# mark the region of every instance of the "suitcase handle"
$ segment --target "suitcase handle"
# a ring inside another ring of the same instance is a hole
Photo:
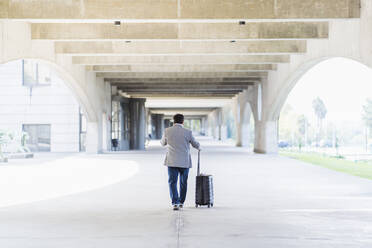
[[[200,173],[200,150],[198,150],[198,161],[197,174],[199,177]]]

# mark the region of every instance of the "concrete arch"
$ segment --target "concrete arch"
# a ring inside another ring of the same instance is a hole
[[[333,57],[322,57],[315,59],[310,60],[306,62],[299,66],[299,68],[295,71],[283,85],[278,94],[273,104],[271,109],[267,110],[269,111],[267,116],[269,120],[278,120],[281,110],[285,103],[290,93],[297,84],[300,79],[310,70],[319,64],[327,60],[338,58],[343,58],[355,61],[368,67],[368,65],[357,59],[348,57],[340,56],[335,56]]]
[[[88,122],[93,122],[97,121],[97,117],[93,107],[90,101],[89,97],[80,85],[78,81],[66,70],[61,66],[52,61],[43,58],[25,57],[17,57],[9,60],[3,61],[2,60],[0,64],[3,64],[24,59],[33,60],[41,62],[51,67],[57,74],[61,78],[64,83],[69,89],[82,108]]]
[[[250,129],[251,121],[251,117],[254,121],[255,117],[254,108],[252,105],[253,95],[254,90],[250,89],[241,93],[235,100],[234,105],[235,124],[236,128],[236,146],[241,147],[241,146],[245,147],[248,146],[251,141]]]

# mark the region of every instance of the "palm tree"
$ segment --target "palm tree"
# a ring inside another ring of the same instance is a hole
[[[317,118],[318,133],[317,134],[316,140],[316,144],[319,145],[319,139],[321,135],[322,127],[322,122],[325,117],[326,117],[327,111],[326,107],[323,101],[318,97],[312,101],[312,106],[314,110],[314,112]]]
[[[307,138],[307,131],[309,124],[307,117],[303,114],[299,116],[298,117],[297,122],[298,130],[299,134],[304,137],[304,145],[306,146],[308,141]],[[301,140],[302,142],[302,139]]]

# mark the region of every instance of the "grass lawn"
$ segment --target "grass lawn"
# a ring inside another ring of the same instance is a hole
[[[281,155],[292,158],[309,163],[327,168],[333,170],[365,178],[372,179],[372,161],[367,162],[363,161],[357,162],[326,156],[321,154],[313,153],[307,153],[291,152],[283,151],[278,153]]]

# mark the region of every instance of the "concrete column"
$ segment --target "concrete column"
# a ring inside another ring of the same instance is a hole
[[[162,114],[152,114],[151,116],[152,134],[153,138],[156,139],[161,139],[164,129],[164,115]]]
[[[255,137],[254,152],[259,153],[271,154],[274,153],[274,154],[278,152],[278,147],[277,143],[278,141],[278,122],[277,120],[275,121],[256,121],[255,124]]]
[[[152,136],[151,123],[151,114],[149,110],[147,108],[146,111],[146,136],[147,138],[150,133]]]
[[[130,114],[129,99],[127,98],[121,97],[120,100],[120,109],[119,120],[119,124],[121,127],[120,137],[119,142],[119,150],[129,150],[130,148],[130,130],[131,128],[130,123],[128,126],[128,118],[130,121]]]
[[[95,154],[99,153],[99,126],[98,122],[87,122],[86,144],[86,153],[91,154]]]
[[[130,116],[130,149],[135,150],[141,150],[145,149],[145,143],[146,123],[145,125],[146,120],[145,103],[146,99],[138,98],[131,98],[129,102]]]
[[[217,112],[217,136],[218,140],[222,140],[222,124],[223,120],[222,115],[222,109],[219,109]]]
[[[169,119],[165,119],[164,122],[164,128],[166,128],[170,127],[170,120]]]
[[[206,118],[204,117],[203,116],[200,120],[200,129],[201,129],[200,131],[201,135],[206,135]]]
[[[109,132],[108,129],[107,120],[108,118],[106,113],[103,113],[102,116],[102,149],[103,151],[107,151],[111,148],[109,148],[108,139]]]
[[[208,122],[210,131],[209,132],[211,136],[215,139],[221,140],[222,138],[222,112],[221,108],[214,110],[213,112],[208,115]]]
[[[248,100],[248,93],[247,95],[245,91],[244,93],[240,95],[235,99],[234,106],[235,123],[236,127],[236,146],[241,147],[245,147],[249,145],[250,138],[249,136],[249,132],[250,118],[252,113]]]
[[[244,111],[244,104],[241,104],[240,100],[239,102],[239,97],[237,97],[234,102],[233,106],[234,110],[235,123],[236,127],[236,136],[235,143],[237,147],[241,147],[242,145],[243,140],[242,135],[242,128],[244,116],[242,116],[242,108]]]
[[[241,147],[245,147],[249,146],[250,140],[252,137],[251,138],[249,133],[250,123],[250,113],[249,116],[245,116],[246,119],[242,122],[238,124],[237,123],[236,136],[236,146]],[[246,112],[248,112],[247,110]]]
[[[149,112],[148,108],[145,108],[145,140],[148,136],[148,131],[149,127],[148,123],[149,125],[148,120]]]

